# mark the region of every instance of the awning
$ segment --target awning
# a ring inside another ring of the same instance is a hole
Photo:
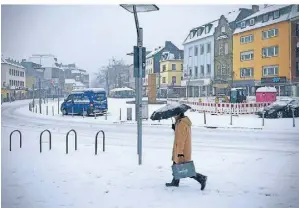
[[[213,87],[216,88],[221,88],[221,89],[225,88],[229,88],[231,86],[228,84],[214,84]]]

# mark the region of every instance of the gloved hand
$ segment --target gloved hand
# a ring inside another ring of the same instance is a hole
[[[175,130],[175,124],[172,124],[172,129]]]
[[[179,162],[179,163],[183,163],[184,161],[184,155],[182,154],[178,154]]]

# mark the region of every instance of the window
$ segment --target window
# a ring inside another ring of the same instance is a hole
[[[263,69],[263,76],[277,76],[279,73],[279,68],[276,64],[275,66],[264,66]]]
[[[181,80],[183,80],[183,77],[181,77]]]
[[[296,62],[296,77],[299,77],[299,62]]]
[[[12,86],[12,80],[9,80],[9,86]]]
[[[241,21],[241,28],[245,28],[246,26],[246,24],[244,20],[242,23]]]
[[[201,55],[204,54],[204,45],[202,43],[200,46],[200,53]]]
[[[266,22],[269,20],[269,16],[270,15],[266,14],[264,15],[263,16],[263,20],[261,21]]]
[[[210,26],[205,26],[205,34],[207,34],[210,30]]]
[[[192,69],[193,68],[189,67],[189,76],[192,76]]]
[[[172,71],[176,71],[176,64],[172,64]]]
[[[278,56],[279,51],[279,47],[277,46],[270,46],[272,47],[263,48],[262,51],[262,56],[263,58],[267,57],[271,57]]]
[[[297,12],[299,12],[299,5],[297,5]]]
[[[194,56],[197,56],[198,54],[198,46],[195,46],[194,51]]]
[[[224,47],[225,53],[226,56],[228,53],[228,43],[225,43]]]
[[[199,28],[197,31],[197,36],[200,36],[202,32],[203,31]]]
[[[166,65],[163,65],[162,68],[163,72],[167,71],[166,70]]]
[[[162,79],[162,83],[166,83],[166,77],[163,77]]]
[[[250,26],[254,25],[255,21],[254,19],[250,19]]]
[[[296,51],[296,57],[299,57],[299,42],[297,42]]]
[[[207,64],[207,74],[210,75],[211,73],[211,65],[209,64]]]
[[[240,77],[243,78],[249,77],[253,77],[253,68],[241,68],[240,71]]]
[[[189,50],[189,57],[192,57],[192,47],[190,47]]]
[[[211,43],[207,43],[207,53],[210,53],[211,51]]]
[[[198,77],[198,66],[195,66],[195,77]]]
[[[274,10],[273,19],[275,19],[279,18],[280,14],[279,10],[275,11]]]
[[[299,23],[296,23],[296,36],[299,36]]]
[[[249,51],[241,52],[240,55],[240,60],[243,61],[253,60],[254,58],[254,51],[252,50],[253,51]]]
[[[172,76],[172,84],[175,84],[176,82],[176,76]]]
[[[271,38],[277,36],[278,36],[278,29],[276,28],[273,29],[265,31],[262,32],[262,36],[264,40],[265,39]]]
[[[203,76],[204,76],[205,72],[204,74],[204,65],[201,65],[200,68],[200,75]]]
[[[240,40],[241,44],[251,43],[253,40],[253,35],[247,35],[249,36],[244,36],[240,37]]]
[[[222,26],[221,29],[221,33],[225,33],[225,26]]]
[[[10,68],[9,70],[9,75],[13,74],[12,73],[12,70]]]
[[[183,71],[183,64],[181,64],[181,71]]]
[[[223,43],[220,43],[219,46],[219,54],[220,56],[223,55],[224,50],[224,46]]]

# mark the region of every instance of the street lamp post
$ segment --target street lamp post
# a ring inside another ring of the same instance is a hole
[[[137,114],[137,138],[138,158],[138,162],[140,166],[142,163],[142,70],[143,66],[142,59],[143,36],[143,30],[139,25],[137,13],[140,12],[147,12],[156,11],[160,9],[155,5],[151,4],[144,5],[132,4],[121,4],[120,6],[122,7],[129,12],[134,14],[134,17],[137,34],[137,44],[139,55],[138,60],[139,58],[139,65],[138,70],[139,72],[135,79],[136,86],[135,105],[136,110]]]

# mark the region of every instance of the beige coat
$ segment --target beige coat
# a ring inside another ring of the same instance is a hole
[[[173,147],[172,159],[174,163],[179,163],[178,153],[179,154],[183,154],[184,156],[182,162],[186,162],[191,161],[191,126],[192,124],[189,118],[187,116],[185,117],[180,119],[176,121],[175,126],[175,137]]]

